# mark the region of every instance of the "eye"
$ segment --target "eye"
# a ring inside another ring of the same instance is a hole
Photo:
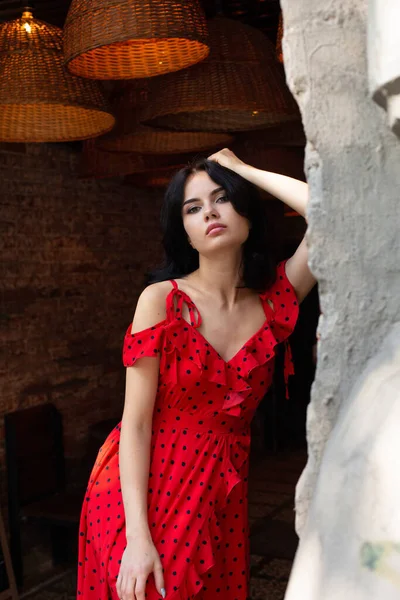
[[[228,197],[225,195],[218,197],[216,201],[219,202],[225,202],[229,201]]]
[[[187,214],[194,214],[201,208],[198,206],[194,206],[192,207],[187,210]]]

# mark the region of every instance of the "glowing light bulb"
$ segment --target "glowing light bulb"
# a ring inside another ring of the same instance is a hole
[[[32,28],[30,22],[32,19],[32,13],[29,9],[25,9],[22,14],[22,29],[23,29],[29,34],[31,34],[32,30]]]
[[[257,116],[259,113],[259,111],[253,111],[252,114],[252,116]]]

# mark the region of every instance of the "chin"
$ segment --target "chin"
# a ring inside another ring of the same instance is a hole
[[[206,244],[200,249],[198,250],[200,255],[202,255],[208,258],[217,257],[219,252],[224,251],[231,252],[232,254],[236,254],[241,251],[244,242],[230,239],[222,239],[223,235],[219,237],[209,241],[213,243]]]

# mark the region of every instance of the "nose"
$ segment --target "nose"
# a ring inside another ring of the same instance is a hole
[[[218,218],[219,216],[218,210],[216,209],[215,205],[210,205],[209,207],[204,210],[204,217],[207,222],[210,218]]]

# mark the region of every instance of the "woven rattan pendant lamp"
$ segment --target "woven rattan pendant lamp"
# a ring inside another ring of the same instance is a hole
[[[66,64],[71,72],[82,77],[98,79],[125,79],[150,77],[183,69],[204,59],[209,53],[205,15],[198,0],[90,0],[72,0],[64,28],[64,52]]]
[[[138,123],[138,115],[141,107],[151,102],[148,95],[148,80],[135,80],[125,84],[121,94],[112,101],[113,109],[117,122],[113,131],[97,140],[98,147],[104,150],[118,152],[134,152],[144,154],[173,154],[191,152],[201,152],[229,145],[233,141],[233,137],[227,133],[209,132],[175,131],[170,131],[143,126]]]
[[[109,131],[113,126],[115,121],[96,82],[83,80],[70,74],[63,65],[62,44],[62,31],[58,28],[33,18],[31,11],[26,8],[21,18],[0,25],[0,142],[58,142],[87,139]]]
[[[62,43],[62,33],[61,29],[33,18],[31,10],[25,9],[21,18],[0,25],[0,141],[11,142],[54,142],[79,140],[97,136],[110,130],[115,120],[108,107],[98,84],[71,75],[63,66]]]
[[[148,188],[166,188],[168,185],[173,175],[181,168],[185,166],[185,164],[177,164],[173,166],[161,168],[148,173],[132,174],[125,177],[125,182],[137,187]]]
[[[79,176],[83,178],[95,178],[100,179],[121,177],[133,174],[152,175],[166,171],[171,172],[177,169],[182,165],[188,163],[193,155],[160,156],[150,155],[143,156],[135,153],[122,153],[108,152],[98,148],[96,144],[95,140],[88,140],[84,142],[79,164],[78,171]]]
[[[98,149],[94,140],[88,140],[84,142],[78,168],[78,175],[82,178],[93,178],[100,179],[115,178],[143,171],[144,167],[143,159],[140,155],[130,154],[119,154],[106,152]]]
[[[269,127],[285,121],[299,118],[298,108],[285,83],[282,68],[277,61],[274,46],[261,31],[236,21],[216,16],[209,24],[210,55],[205,61],[189,69],[154,79],[149,82],[149,90],[152,100],[144,109],[141,118],[146,124],[180,130],[220,131],[238,131]]]

